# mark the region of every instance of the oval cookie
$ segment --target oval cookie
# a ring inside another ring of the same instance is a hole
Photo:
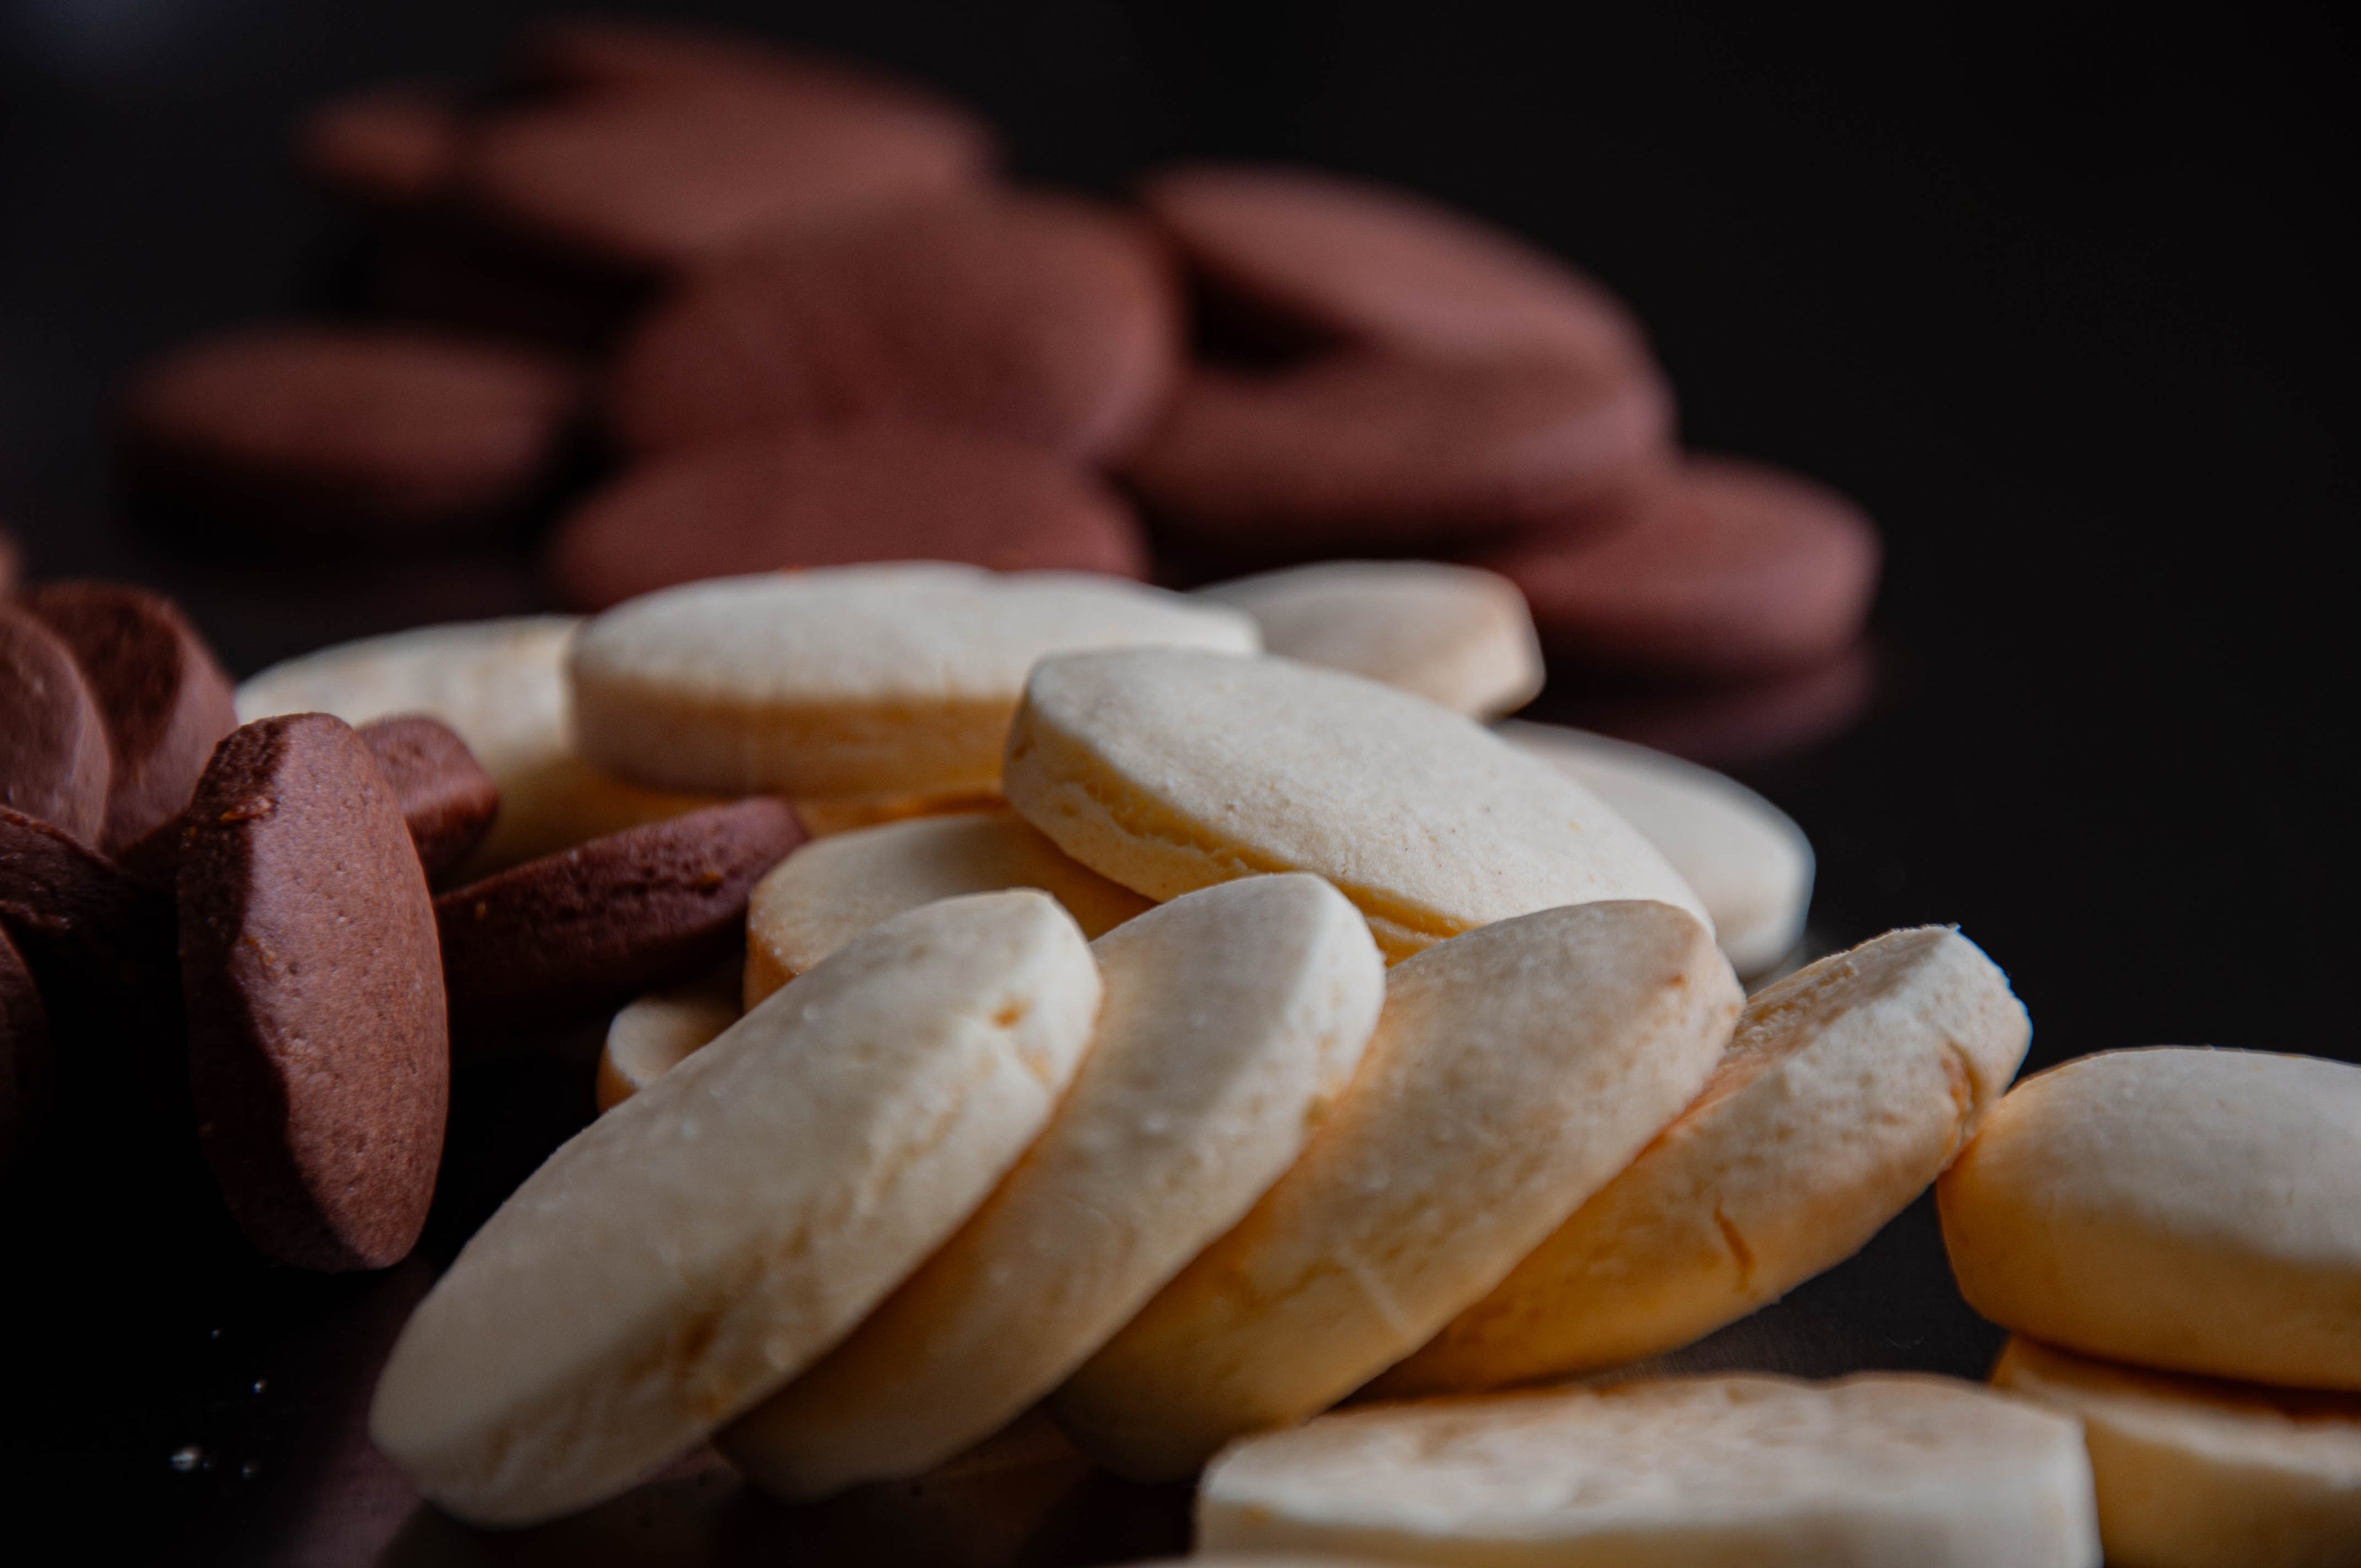
[[[413,714],[380,719],[360,727],[358,732],[393,791],[429,883],[438,883],[466,861],[490,830],[500,805],[499,789],[454,730],[434,718]]]
[[[0,753],[0,804],[56,826],[83,842],[94,845],[101,839],[110,793],[112,764],[104,716],[68,645],[37,618],[12,604],[0,601],[0,733],[6,737]]]
[[[595,1102],[601,1113],[613,1109],[728,1030],[741,1015],[738,966],[727,965],[701,980],[640,996],[619,1010],[609,1024],[595,1080]]]

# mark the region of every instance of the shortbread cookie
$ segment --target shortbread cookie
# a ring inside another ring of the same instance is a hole
[[[1937,1178],[2006,1088],[2029,1044],[2030,1024],[2002,973],[1974,945],[1947,927],[1895,931],[1790,976],[1752,997],[1715,1073],[1682,1115],[1488,1294],[1377,1386],[1387,1396],[1477,1390],[1609,1367],[1675,1349],[1752,1311],[1854,1253]]]
[[[12,604],[0,600],[0,730],[6,738],[5,751],[0,751],[0,804],[54,825],[81,840],[94,845],[100,840],[109,798],[112,763],[103,712],[67,645],[38,619]]]
[[[1738,1376],[1359,1409],[1235,1445],[1208,1469],[1198,1497],[1199,1548],[1331,1551],[1395,1561],[1476,1564],[1735,1564],[1777,1568],[2099,1568],[2090,1465],[2073,1420],[1960,1381],[1919,1375],[1869,1374],[1819,1385],[1767,1376]]]
[[[1199,592],[1254,615],[1267,652],[1351,673],[1413,692],[1461,713],[1483,718],[1521,707],[1541,691],[1545,673],[1532,619],[1514,586],[1492,574],[1434,562],[1334,561],[1213,584]]]
[[[1080,932],[1047,894],[1025,890],[938,903],[877,927],[559,1149],[476,1234],[411,1319],[386,1365],[371,1409],[370,1435],[433,1502],[471,1523],[515,1526],[550,1519],[618,1494],[774,1391],[830,1347],[965,1221],[1045,1125],[1086,1048],[1102,995],[1097,970]]]
[[[179,867],[181,954],[199,1141],[239,1228],[270,1260],[324,1271],[381,1267],[406,1256],[423,1225],[442,1151],[448,1091],[449,1036],[433,911],[423,876],[393,794],[356,732],[334,717],[312,713],[262,720],[240,729],[220,746],[195,792]]]
[[[904,564],[751,576],[684,586],[633,600],[588,622],[574,643],[569,664],[581,754],[617,776],[658,788],[823,796],[989,791],[998,785],[1005,739],[1029,671],[1043,655],[1075,649],[1157,643],[1250,652],[1258,641],[1251,619],[1235,610],[1112,579],[1053,573],[1001,575],[941,564]]]
[[[849,831],[804,847],[785,859],[755,886],[748,910],[744,1000],[750,1008],[869,927],[904,911],[946,897],[1016,887],[1038,887],[1057,898],[1092,939],[1151,907],[1149,901],[1075,862],[1024,821],[1004,811],[924,817]]]
[[[594,1100],[602,1113],[615,1108],[726,1031],[741,1017],[739,965],[730,964],[695,982],[650,992],[624,1005],[610,1022],[597,1070]]]
[[[438,883],[469,858],[491,828],[500,804],[498,788],[454,730],[435,719],[414,714],[377,720],[357,729],[392,788],[430,884]]]
[[[1773,968],[1801,939],[1813,884],[1816,857],[1802,829],[1769,802],[1726,775],[1638,745],[1558,726],[1510,721],[1499,730],[1505,738],[1543,758],[1590,789],[1648,838],[1682,875],[1712,915],[1718,939],[1741,976]]]
[[[1058,1392],[1058,1420],[1093,1459],[1135,1478],[1184,1475],[1235,1436],[1299,1420],[1342,1398],[1478,1299],[1637,1153],[1697,1091],[1729,1037],[1742,994],[1703,926],[1660,903],[1617,902],[1554,909],[1488,927],[1422,952],[1389,975],[1385,1008],[1359,1072],[1294,1166],[1243,1221],[1189,1266]]]
[[[2147,1372],[2077,1356],[2020,1337],[2011,1339],[1992,1376],[1994,1387],[2080,1420],[2093,1472],[2101,1533],[2109,1563],[2120,1568],[2330,1568],[2361,1560],[2361,1397],[2311,1393]]]
[[[1598,899],[1661,899],[1707,919],[1703,905],[1654,847],[1582,786],[1458,714],[1377,683],[1284,660],[1175,650],[1134,650],[1050,657],[1037,667],[1009,735],[1005,792],[1011,804],[1077,861],[1157,900],[1241,875],[1302,869],[1327,878],[1359,906],[1392,960],[1496,919]]]
[[[1387,991],[1382,961],[1355,908],[1315,877],[1254,878],[1188,894],[1136,919],[1094,943],[1107,996],[1091,1054],[1044,1135],[973,1219],[835,1352],[723,1434],[722,1450],[763,1489],[787,1499],[822,1495],[859,1482],[914,1476],[996,1431],[1052,1390],[1202,1249],[1231,1228],[1293,1162],[1359,1063]]]
[[[2361,1066],[2305,1057],[2162,1047],[2088,1056],[2030,1079],[2004,1099],[1938,1187],[1945,1241],[1961,1293],[1985,1318],[2051,1344],[2150,1367],[2298,1387],[2361,1390]]]

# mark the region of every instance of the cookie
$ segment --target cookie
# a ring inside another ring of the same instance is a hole
[[[342,720],[313,713],[267,719],[243,727],[220,745],[195,792],[179,872],[181,955],[189,1030],[189,1064],[201,1145],[235,1220],[258,1250],[275,1263],[329,1271],[385,1267],[409,1254],[425,1221],[442,1150],[448,1096],[448,1029],[432,905],[400,807],[363,740]]]
[[[741,1017],[740,964],[726,963],[697,981],[644,994],[621,1007],[610,1022],[600,1056],[595,1083],[595,1102],[601,1113],[613,1109],[726,1031]]]
[[[537,494],[562,456],[579,399],[580,381],[569,365],[534,351],[416,327],[266,324],[229,331],[175,349],[137,373],[123,402],[122,434],[137,480],[236,525],[350,537],[408,536],[506,516]]]
[[[16,942],[41,981],[56,1034],[72,1034],[78,1021],[100,1025],[79,1032],[110,1036],[140,1032],[125,1026],[138,1018],[177,1017],[179,986],[175,918],[172,902],[56,825],[0,806],[0,926]]]
[[[2010,1340],[1992,1375],[1993,1387],[2080,1420],[2092,1467],[2101,1535],[2109,1563],[2125,1568],[2315,1568],[2361,1558],[2361,1397],[2309,1393],[2147,1372],[2078,1356],[2020,1337]]]
[[[2361,1066],[2308,1057],[2163,1047],[2087,1056],[2029,1079],[2003,1100],[1938,1188],[1946,1247],[1962,1295],[1985,1318],[2055,1346],[2153,1368],[2273,1384],[2361,1392]]]
[[[1531,617],[1514,586],[1489,573],[1440,563],[1407,561],[1332,561],[1218,583],[1197,590],[1204,596],[1248,611],[1258,624],[1265,652],[1378,680],[1476,718],[1520,708],[1540,692],[1545,674]]]
[[[106,816],[97,843],[110,855],[174,820],[187,804],[216,744],[238,726],[231,682],[203,639],[169,598],[129,585],[101,582],[62,582],[32,588],[18,602],[68,644],[102,714],[112,759]]]
[[[1678,1348],[1772,1301],[1851,1255],[1927,1188],[1972,1135],[2015,1072],[2030,1039],[2030,1024],[2002,973],[1972,943],[1945,927],[1893,932],[1781,980],[1749,999],[1726,1053],[1695,1101],[1624,1169],[1420,1351],[1377,1382],[1382,1397],[1478,1390],[1598,1371]]]
[[[112,763],[104,715],[68,644],[36,617],[11,602],[0,602],[0,805],[53,824],[85,843],[98,843],[104,825],[111,785]]]
[[[1789,955],[1802,937],[1814,878],[1815,860],[1810,842],[1795,824],[1763,797],[1723,774],[1646,748],[1563,727],[1511,720],[1499,729],[1502,737],[1554,765],[1602,799],[1659,849],[1697,894],[1712,916],[1719,942],[1741,975],[1763,973]]]
[[[1652,375],[1604,374],[1578,361],[1447,361],[1362,352],[1337,354],[1276,369],[1245,370],[1203,365],[1191,370],[1154,429],[1123,469],[1161,529],[1190,548],[1222,559],[1259,560],[1450,547],[1466,552],[1598,507],[1642,486],[1669,465],[1673,407],[1664,384]]]
[[[1609,682],[1558,707],[1569,722],[1601,734],[1713,767],[1741,767],[1796,755],[1842,734],[1858,723],[1880,693],[1880,663],[1874,642],[1865,640],[1811,667],[1740,683],[1647,683],[1618,690]]]
[[[0,925],[0,1172],[6,1172],[32,1147],[45,1113],[51,1070],[52,1047],[47,1011],[30,969],[8,936],[5,925]]]
[[[1106,997],[1089,1056],[1042,1135],[973,1218],[837,1350],[722,1434],[720,1449],[763,1490],[787,1499],[821,1496],[863,1481],[912,1478],[1002,1429],[1057,1387],[1192,1257],[1232,1227],[1289,1168],[1354,1074],[1385,998],[1384,967],[1354,907],[1315,877],[1263,877],[1191,894],[1139,916],[1093,943]]]
[[[1644,362],[1645,340],[1632,313],[1598,283],[1507,232],[1409,191],[1306,169],[1278,165],[1210,164],[1170,170],[1143,185],[1140,200],[1224,312],[1283,344],[1324,340],[1385,347],[1421,355],[1489,359],[1539,356],[1611,365]]]
[[[1242,1221],[1190,1264],[1058,1390],[1052,1410],[1075,1443],[1100,1464],[1139,1480],[1185,1476],[1234,1438],[1301,1420],[1334,1403],[1415,1348],[1477,1299],[1624,1166],[1695,1095],[1728,1039],[1743,996],[1704,927],[1661,903],[1614,902],[1553,909],[1493,925],[1428,949],[1389,972],[1385,1005],[1359,1070],[1292,1167]]]
[[[468,131],[466,113],[452,93],[429,86],[404,83],[370,88],[335,97],[310,111],[297,128],[296,162],[305,176],[326,191],[374,207],[397,210],[417,207],[445,195],[455,182],[464,157]]]
[[[1197,1502],[1198,1549],[1328,1551],[1438,1563],[1745,1563],[1750,1568],[2099,1568],[2090,1466],[2073,1420],[1960,1381],[1914,1374],[1869,1374],[1820,1384],[1748,1375],[1359,1409],[1236,1445],[1207,1471]]]
[[[553,1518],[620,1493],[760,1401],[828,1351],[966,1220],[1046,1124],[1087,1047],[1102,986],[1082,935],[1046,894],[1023,890],[938,903],[878,927],[559,1148],[477,1234],[412,1317],[383,1369],[370,1413],[370,1436],[432,1502],[472,1524],[521,1525]]]
[[[665,589],[615,608],[585,626],[569,656],[575,721],[581,755],[614,775],[654,788],[724,792],[774,791],[798,797],[987,793],[997,788],[1007,727],[1036,660],[1065,649],[1161,643],[1247,652],[1258,641],[1250,619],[1232,609],[1112,579],[1048,572],[1002,575],[940,564],[902,564],[738,577]]]
[[[626,344],[614,374],[610,414],[625,445],[642,453],[867,418],[943,425],[1030,444],[1071,459],[1119,457],[1143,434],[1179,372],[1178,297],[1162,250],[1135,220],[1071,197],[1004,192],[905,207],[859,223],[788,228],[703,269]]]
[[[1326,877],[1360,907],[1390,960],[1510,916],[1600,899],[1660,899],[1706,919],[1703,906],[1657,850],[1580,785],[1461,716],[1393,687],[1285,660],[1175,649],[1135,649],[1051,656],[1036,667],[1009,734],[1004,790],[1011,805],[1077,861],[1155,900],[1258,872],[1306,871]]]
[[[357,730],[391,788],[429,883],[437,883],[467,861],[491,828],[500,806],[500,791],[456,732],[435,719],[413,714],[376,720]]]
[[[1584,514],[1565,535],[1522,540],[1468,558],[1513,580],[1524,594],[1551,651],[1598,667],[1678,676],[1743,678],[1806,667],[1832,657],[1860,636],[1876,587],[1882,549],[1874,528],[1851,502],[1824,487],[1756,465],[1719,458],[1690,458],[1662,482],[1638,488],[1608,509],[1606,519]]]
[[[760,87],[808,99],[837,98],[865,106],[896,103],[939,115],[958,115],[957,105],[906,80],[888,76],[863,64],[802,48],[785,48],[773,38],[667,18],[589,15],[538,18],[522,30],[515,49],[517,73],[527,84],[545,91],[692,93],[715,84]]]
[[[1137,578],[1148,575],[1147,543],[1126,502],[1092,475],[1038,448],[984,435],[916,425],[867,424],[818,429],[661,456],[626,474],[565,520],[546,548],[545,571],[562,601],[592,611],[675,584],[766,571],[896,560],[960,562],[1003,570],[1074,570]]]
[[[760,796],[616,833],[445,893],[434,904],[453,1020],[463,1032],[577,1013],[675,979],[718,959],[741,927],[751,887],[803,839],[792,810],[782,801]]]
[[[921,817],[849,831],[797,849],[756,884],[749,905],[743,994],[750,1007],[824,959],[851,938],[894,916],[944,897],[1017,887],[1035,887],[1052,894],[1093,940],[1151,907],[1150,902],[1069,859],[1038,831],[1005,810]]]

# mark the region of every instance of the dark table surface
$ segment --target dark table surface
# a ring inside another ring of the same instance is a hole
[[[2092,6],[1803,22],[1749,7],[872,2],[687,6],[895,64],[968,96],[1005,125],[1021,173],[1110,191],[1155,160],[1189,154],[1287,156],[1405,181],[1518,227],[1600,273],[1638,305],[1679,389],[1691,444],[1785,462],[1847,488],[1881,520],[1889,545],[1870,708],[1843,733],[1737,754],[1733,769],[1797,817],[1820,852],[1814,940],[1841,946],[1896,925],[1956,921],[2007,969],[2037,1028],[2028,1069],[2114,1046],[2207,1043],[2361,1058],[2347,993],[2355,936],[2350,815],[2352,568],[2335,566],[2356,513],[2356,66],[2352,24],[2293,5],[2186,16]],[[368,1448],[360,1422],[377,1359],[436,1268],[506,1190],[589,1113],[587,1037],[463,1072],[437,1213],[419,1256],[381,1277],[323,1279],[260,1269],[159,1195],[150,1206],[104,1179],[108,1151],[4,1194],[0,1495],[102,1545],[186,1562],[1104,1561],[1183,1543],[1186,1493],[1118,1486],[1052,1460],[791,1514],[696,1464],[586,1519],[522,1538],[477,1537],[427,1512]],[[394,75],[483,73],[531,5],[520,0],[6,0],[0,4],[0,514],[41,576],[123,575],[180,595],[238,673],[328,641],[426,620],[518,612],[541,603],[522,540],[406,561],[233,564],[188,553],[122,519],[102,435],[108,390],[129,364],[200,328],[335,304],[348,222],[296,181],[283,153],[290,117],[327,92]],[[1680,1359],[1818,1373],[1901,1365],[1980,1376],[1999,1339],[1958,1299],[1924,1201],[1847,1265]],[[1542,717],[1602,712],[1598,696],[1562,683]]]

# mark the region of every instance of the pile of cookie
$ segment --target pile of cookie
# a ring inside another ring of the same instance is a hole
[[[1621,680],[1755,684],[1830,670],[1858,640],[1877,575],[1877,536],[1851,503],[1817,485],[1757,466],[1680,452],[1670,386],[1632,313],[1597,281],[1510,235],[1409,192],[1302,169],[1188,165],[1146,179],[1127,206],[1003,180],[992,127],[955,103],[864,69],[750,40],[642,23],[577,19],[528,33],[507,81],[489,90],[387,87],[327,104],[302,130],[302,167],[367,215],[372,238],[356,318],[240,327],[173,351],[136,378],[122,404],[123,452],[136,485],[227,527],[322,545],[397,542],[554,517],[541,556],[555,596],[587,611],[678,582],[770,569],[909,558],[1185,581],[1336,555],[1423,556],[1484,565],[1517,583],[1564,666]]]

